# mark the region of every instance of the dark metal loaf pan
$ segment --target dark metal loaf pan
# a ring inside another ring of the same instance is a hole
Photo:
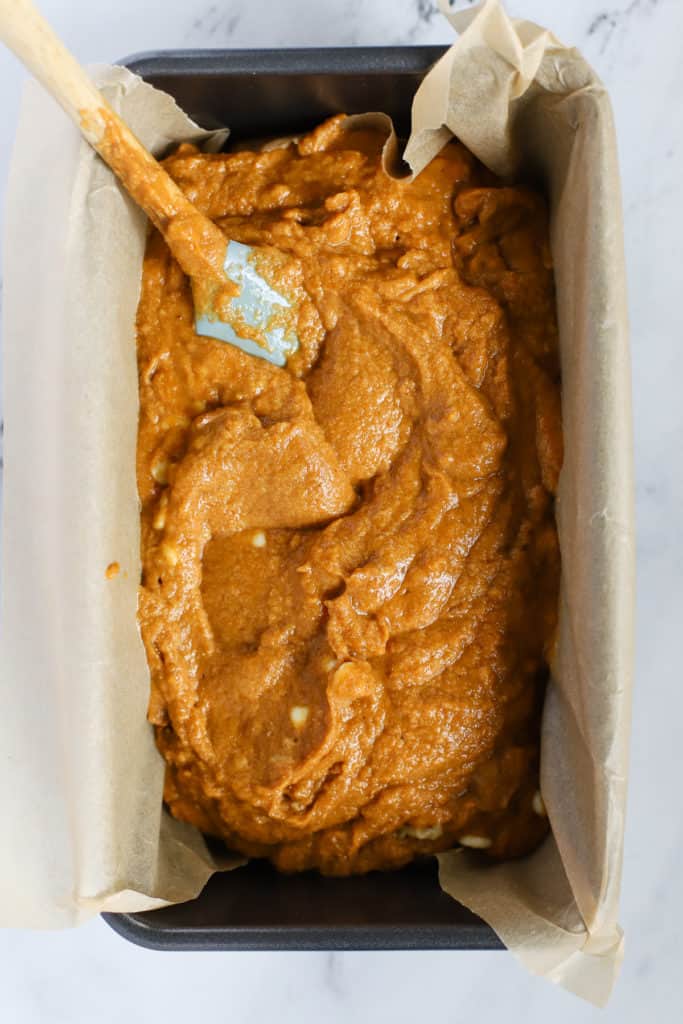
[[[114,929],[129,940],[154,949],[279,950],[386,949],[500,949],[502,944],[486,924],[440,891],[435,860],[397,871],[344,879],[323,878],[313,873],[284,877],[265,864],[255,862],[234,871],[215,875],[196,900],[150,912],[102,915]],[[233,139],[286,134],[308,129],[333,113],[383,111],[391,115],[400,134],[409,132],[411,99],[423,75],[444,50],[440,47],[373,48],[240,51],[172,51],[134,56],[122,62],[152,84],[171,94],[188,114],[205,127],[230,126]]]

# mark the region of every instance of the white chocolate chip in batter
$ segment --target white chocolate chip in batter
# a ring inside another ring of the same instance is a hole
[[[168,491],[163,491],[153,519],[153,528],[160,531],[164,529],[166,521],[166,514],[168,503]]]
[[[252,535],[251,542],[252,546],[257,548],[261,548],[265,547],[267,543],[267,539],[265,533],[262,531],[257,531]]]
[[[399,830],[399,838],[414,838],[420,840],[435,840],[441,837],[443,833],[443,829],[440,823],[432,826],[422,828],[405,826]]]
[[[291,707],[290,712],[290,719],[293,725],[297,729],[302,729],[305,725],[308,719],[310,711],[308,706],[296,705]]]
[[[179,559],[177,548],[173,545],[167,542],[163,542],[161,545],[161,553],[165,561],[172,566],[176,565]]]
[[[459,837],[458,841],[461,846],[473,849],[488,849],[492,844],[492,840],[487,837],[476,835],[468,835],[470,834]]]
[[[538,816],[547,817],[547,811],[540,790],[537,790],[534,794],[532,801],[532,809]]]
[[[160,484],[164,485],[168,483],[168,476],[169,462],[165,459],[161,459],[152,465],[151,473],[155,481]]]

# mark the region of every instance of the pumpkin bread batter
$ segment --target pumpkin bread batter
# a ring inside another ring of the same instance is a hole
[[[313,868],[340,875],[402,865],[417,856],[463,843],[498,859],[528,853],[548,831],[538,790],[539,718],[557,612],[559,557],[553,505],[561,459],[560,394],[552,273],[544,201],[527,189],[504,187],[459,143],[450,143],[412,183],[391,179],[381,168],[381,134],[347,128],[338,116],[295,143],[268,151],[207,155],[183,145],[164,165],[190,199],[231,238],[250,245],[269,244],[289,255],[305,295],[298,326],[301,347],[285,370],[194,332],[191,288],[156,231],[148,242],[138,316],[140,411],[137,470],[142,509],[143,575],[139,616],[153,682],[149,712],[167,768],[165,798],[172,813],[248,855],[268,857],[283,871]]]

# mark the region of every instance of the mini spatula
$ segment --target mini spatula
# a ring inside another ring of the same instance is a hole
[[[213,222],[200,213],[109,105],[29,0],[0,0],[0,38],[54,97],[79,128],[83,136],[116,174],[126,190],[160,231],[183,270],[191,280],[195,309],[196,333],[225,341],[281,367],[297,348],[297,290],[287,269],[292,265],[285,255],[270,247],[252,247],[227,239]]]

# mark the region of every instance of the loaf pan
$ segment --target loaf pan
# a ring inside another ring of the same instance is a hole
[[[266,863],[253,862],[237,870],[215,874],[197,899],[151,912],[102,915],[109,925],[128,940],[150,948],[165,950],[328,950],[397,949],[497,949],[503,946],[488,925],[448,896],[439,887],[436,860],[430,859],[403,869],[344,879],[323,878],[312,872],[291,876],[280,875]],[[135,55],[120,62],[155,86],[172,95],[183,110],[204,127],[230,126],[232,140],[296,133],[309,129],[332,114],[383,111],[392,117],[400,135],[409,133],[411,100],[424,74],[444,51],[441,47],[332,48],[328,49],[168,51]]]

